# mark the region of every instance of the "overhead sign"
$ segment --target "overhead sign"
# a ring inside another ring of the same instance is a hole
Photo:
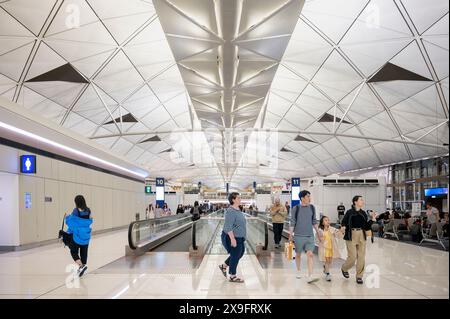
[[[151,194],[152,193],[151,186],[145,186],[145,194]]]
[[[20,170],[22,174],[36,174],[37,170],[36,163],[36,156],[34,155],[24,155],[20,157]]]
[[[300,204],[300,200],[299,196],[300,190],[300,178],[292,178],[291,195],[291,207],[294,207]]]
[[[161,207],[164,205],[165,201],[165,182],[164,178],[157,178],[156,181],[156,204],[157,204]]]

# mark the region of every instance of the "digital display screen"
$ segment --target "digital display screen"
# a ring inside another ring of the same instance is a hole
[[[164,187],[157,187],[156,190],[156,201],[164,201],[165,199],[164,194],[165,196],[164,191]]]
[[[300,187],[298,186],[294,187],[292,187],[292,201],[300,201],[299,195],[300,191]]]
[[[20,167],[21,173],[26,174],[36,174],[37,169],[36,166],[36,156],[34,155],[24,155],[20,157]]]
[[[294,178],[292,179],[291,194],[291,199],[293,203],[293,204],[297,204],[300,200],[299,196],[300,190],[300,178]]]
[[[433,188],[431,189],[425,189],[425,196],[428,197],[443,195],[448,195],[448,188]]]
[[[164,202],[165,200],[165,182],[164,178],[157,178],[156,181],[156,201],[159,202]]]

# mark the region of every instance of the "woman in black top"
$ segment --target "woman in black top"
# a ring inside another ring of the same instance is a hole
[[[179,204],[177,210],[176,214],[178,215],[180,214],[184,214],[184,209],[182,204]]]
[[[371,220],[369,220],[367,213],[362,209],[364,206],[364,201],[362,196],[355,196],[353,199],[353,204],[351,209],[347,211],[342,221],[342,228],[345,233],[344,238],[346,241],[348,256],[346,261],[342,267],[342,273],[345,278],[349,278],[350,276],[348,272],[355,264],[356,260],[356,268],[357,272],[356,277],[357,284],[363,284],[363,279],[365,264],[366,242],[366,231],[371,230],[372,224],[376,222],[377,213],[373,212],[370,214]]]

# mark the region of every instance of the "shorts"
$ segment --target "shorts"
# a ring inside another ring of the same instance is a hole
[[[314,252],[315,248],[315,244],[314,237],[302,237],[296,236],[295,235],[294,240],[296,251],[298,253],[312,251],[310,252]]]

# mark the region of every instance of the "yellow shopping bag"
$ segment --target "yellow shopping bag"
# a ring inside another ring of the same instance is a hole
[[[287,243],[285,243],[285,255],[288,260],[293,260],[294,258],[294,243],[291,241]]]

